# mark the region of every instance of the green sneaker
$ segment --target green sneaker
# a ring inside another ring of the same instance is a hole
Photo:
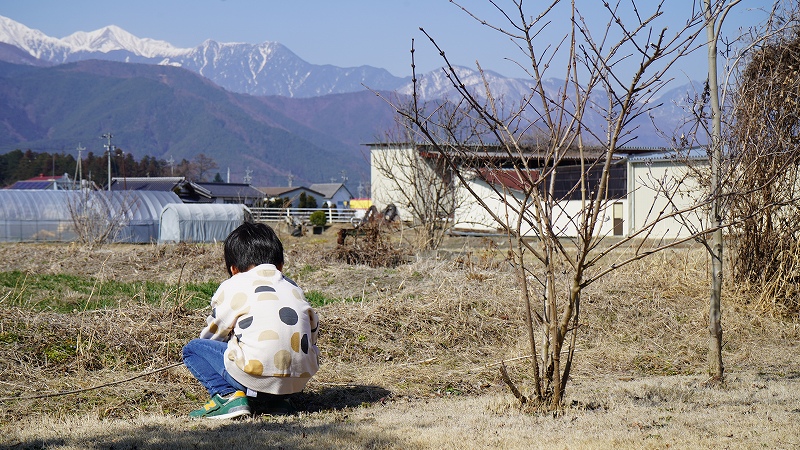
[[[244,392],[240,391],[236,391],[226,399],[216,394],[201,408],[188,413],[190,418],[228,419],[250,414],[251,413],[247,398]]]

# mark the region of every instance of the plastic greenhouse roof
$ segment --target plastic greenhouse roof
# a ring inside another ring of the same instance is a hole
[[[239,204],[182,204],[173,204],[165,205],[161,214],[168,210],[174,211],[178,220],[182,221],[195,220],[205,221],[216,220],[226,221],[237,220],[241,220],[245,212],[250,212],[246,206]]]
[[[79,191],[21,190],[7,190],[0,190],[0,220],[6,221],[13,220],[23,221],[30,220],[71,220],[69,209],[70,202],[77,202],[83,193]],[[90,191],[90,200],[99,199],[104,202],[110,202],[110,209],[115,214],[123,210],[131,222],[153,221],[157,222],[161,211],[166,204],[182,202],[174,192],[142,191]]]

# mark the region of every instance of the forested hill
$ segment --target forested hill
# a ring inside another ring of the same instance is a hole
[[[287,176],[292,175],[297,183],[328,182],[345,171],[351,182],[369,181],[368,159],[361,144],[371,141],[392,126],[392,110],[380,98],[368,92],[301,99],[258,97],[228,92],[196,74],[180,68],[92,60],[50,67],[24,66],[0,62],[0,153],[30,149],[39,152],[76,154],[78,144],[99,155],[104,151],[102,133],[113,133],[113,145],[139,159],[147,155],[160,159],[190,160],[200,152],[214,159],[223,173],[230,167],[233,181],[240,181],[246,170],[251,170],[254,185],[286,185]]]

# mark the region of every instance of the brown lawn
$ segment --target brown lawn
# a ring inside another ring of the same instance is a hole
[[[503,259],[504,250],[483,238],[452,238],[440,253],[413,257],[394,269],[337,263],[328,257],[335,244],[334,229],[320,236],[282,237],[287,250],[287,271],[309,295],[332,301],[317,308],[322,320],[320,343],[324,365],[305,392],[293,398],[299,414],[288,416],[257,415],[241,421],[190,421],[185,415],[207,399],[202,388],[181,365],[161,370],[180,361],[180,347],[201,329],[207,309],[189,307],[185,285],[224,280],[220,245],[110,245],[90,251],[70,244],[0,244],[0,274],[17,270],[31,275],[74,275],[92,281],[89,295],[67,286],[43,288],[24,283],[0,287],[0,396],[2,400],[0,448],[443,448],[800,448],[800,322],[797,317],[777,317],[734,286],[726,285],[723,302],[725,385],[706,386],[708,263],[702,248],[683,248],[662,253],[615,272],[588,289],[584,297],[576,363],[562,416],[541,415],[522,410],[499,378],[498,363],[505,360],[511,376],[524,391],[530,374],[522,315],[511,271]],[[42,305],[79,303],[89,296],[102,296],[115,281],[135,288],[103,309],[74,308],[63,313]],[[145,287],[137,288],[144,281],[165,282],[170,289],[157,302],[145,303]],[[59,299],[42,299],[56,291]]]

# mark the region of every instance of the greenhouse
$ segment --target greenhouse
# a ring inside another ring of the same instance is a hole
[[[178,196],[172,192],[140,191],[73,191],[39,190],[0,190],[0,242],[61,241],[76,241],[87,233],[101,235],[106,232],[109,240],[115,242],[143,243],[154,242],[158,238],[160,213],[167,204],[182,203]]]
[[[160,228],[159,243],[182,242],[223,242],[230,232],[246,221],[251,221],[250,211],[246,206],[239,204],[186,204],[181,203],[165,205],[160,216]]]

